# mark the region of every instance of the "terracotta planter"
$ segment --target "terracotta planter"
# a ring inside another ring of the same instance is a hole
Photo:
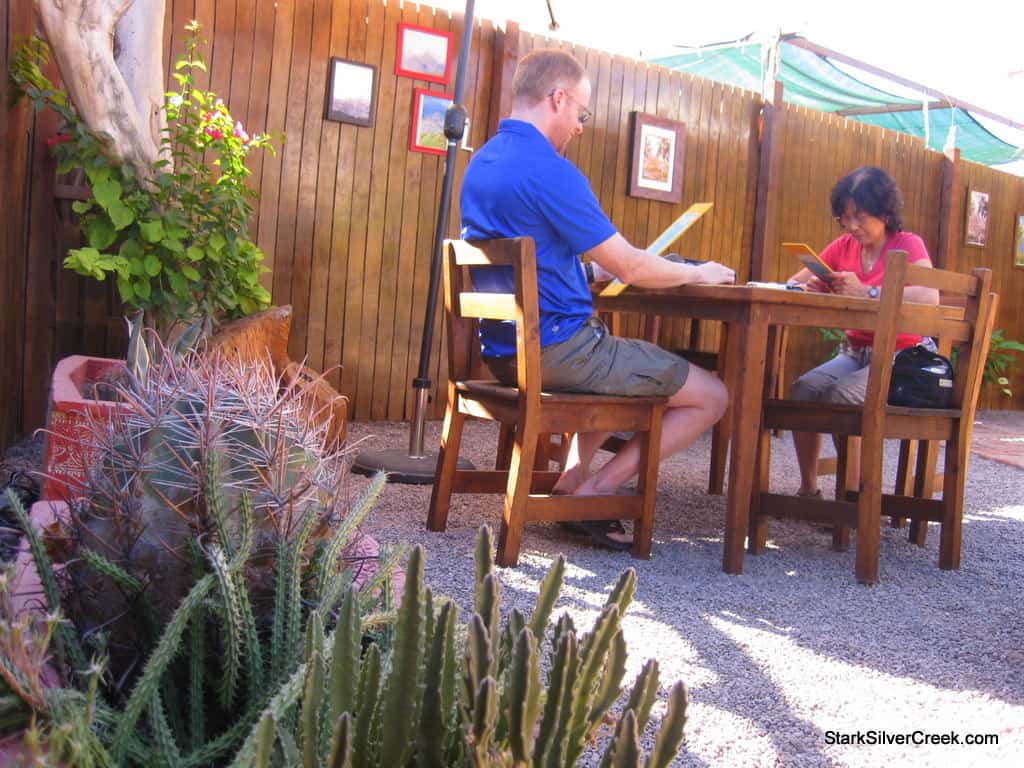
[[[119,402],[93,399],[90,393],[93,384],[126,369],[123,360],[76,355],[64,358],[57,365],[52,378],[45,455],[46,474],[41,493],[41,499],[48,500],[72,498],[83,486],[92,455],[82,450],[82,439],[87,432],[89,421],[108,420],[126,411],[126,406]]]

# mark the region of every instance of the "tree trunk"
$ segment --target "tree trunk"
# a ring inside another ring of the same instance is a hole
[[[161,138],[166,122],[166,115],[163,109],[165,91],[163,53],[163,26],[165,11],[165,0],[134,0],[116,25],[114,54],[117,67],[122,74],[133,97],[137,114],[141,122],[140,129],[146,131],[159,152]],[[170,161],[169,149],[162,155]]]
[[[108,148],[111,155],[132,164],[140,178],[151,178],[151,165],[158,158],[162,95],[162,56],[164,0],[35,0],[44,31],[58,65],[63,83],[76,110],[91,130],[108,134],[111,138]],[[115,29],[133,3],[136,7],[126,21],[126,33],[117,61],[114,54]],[[118,63],[122,63],[128,73],[127,80]]]

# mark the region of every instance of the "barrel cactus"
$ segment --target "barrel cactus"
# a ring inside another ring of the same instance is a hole
[[[203,574],[214,574],[229,612],[212,615],[220,629],[197,638],[233,660],[245,625],[257,632],[248,642],[268,640],[275,651],[300,640],[299,626],[310,605],[318,604],[344,563],[344,545],[352,529],[344,483],[347,475],[344,457],[324,448],[325,426],[311,414],[305,389],[283,387],[268,366],[190,355],[181,361],[165,352],[152,356],[143,373],[136,372],[119,394],[129,406],[128,414],[111,422],[92,421],[87,438],[94,459],[85,488],[71,499],[67,515],[46,533],[47,550],[62,570],[62,608],[84,638],[108,656],[116,687],[127,690],[172,614]],[[243,676],[250,687],[265,682],[256,666],[243,675],[241,669],[228,671],[221,689],[225,706],[238,694]],[[286,654],[277,654],[271,672],[282,674]]]

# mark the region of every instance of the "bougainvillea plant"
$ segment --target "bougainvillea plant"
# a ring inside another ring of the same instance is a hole
[[[108,135],[91,130],[78,115],[67,96],[44,76],[40,67],[50,55],[46,43],[35,37],[22,47],[11,66],[12,78],[37,109],[52,108],[64,121],[60,134],[50,142],[61,175],[81,168],[91,189],[91,199],[75,201],[72,208],[79,216],[84,246],[70,251],[63,264],[78,273],[101,280],[113,277],[125,305],[145,311],[147,324],[163,334],[180,321],[208,320],[211,325],[268,307],[271,294],[259,283],[264,255],[249,236],[248,222],[256,193],[246,185],[246,159],[254,150],[275,150],[268,134],[249,135],[214,93],[197,88],[194,74],[207,68],[198,50],[199,25],[194,21],[187,26],[186,50],[173,71],[179,90],[165,94],[167,128],[161,139],[161,157],[144,178],[132,165],[111,159]]]

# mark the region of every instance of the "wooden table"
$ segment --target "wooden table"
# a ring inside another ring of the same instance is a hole
[[[744,550],[750,508],[754,498],[755,463],[760,432],[768,355],[769,330],[774,327],[792,326],[875,329],[879,304],[876,300],[746,286],[711,286],[696,285],[656,290],[631,287],[616,297],[594,296],[595,309],[601,311],[635,312],[673,317],[718,320],[724,323],[724,379],[729,392],[730,405],[726,418],[731,426],[727,509],[724,540],[723,571],[735,574],[742,573]],[[921,305],[911,313],[905,332],[937,336],[941,320],[949,308]]]

